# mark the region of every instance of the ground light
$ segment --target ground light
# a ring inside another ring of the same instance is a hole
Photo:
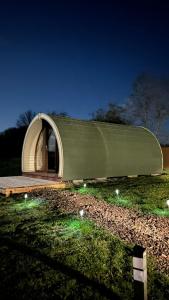
[[[115,192],[118,197],[119,194],[119,189],[116,189]]]
[[[26,193],[24,194],[25,204],[28,198],[28,194]]]
[[[86,188],[87,184],[85,183],[84,182],[83,187]]]
[[[82,208],[79,212],[79,213],[81,217],[81,219],[84,215],[84,210]]]
[[[169,209],[169,200],[167,200],[166,203]]]

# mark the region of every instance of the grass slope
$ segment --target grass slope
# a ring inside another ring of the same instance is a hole
[[[87,187],[78,187],[73,190],[75,190],[82,194],[87,194],[92,195],[100,199],[103,199],[108,202],[114,204],[121,206],[128,207],[132,207],[141,210],[146,213],[151,213],[163,216],[169,217],[169,210],[166,203],[166,200],[169,199],[169,175],[164,175],[155,177],[147,176],[141,176],[137,178],[119,178],[103,183],[87,183]],[[120,191],[118,197],[115,192],[116,188]]]
[[[17,299],[117,299],[131,299],[133,295],[132,270],[132,246],[127,246],[119,240],[106,232],[96,227],[93,223],[74,215],[70,215],[64,214],[58,211],[51,211],[47,201],[38,199],[29,199],[26,201],[22,199],[1,199],[0,204],[0,253],[1,257],[0,272],[0,291],[1,299],[6,299],[10,298]],[[149,295],[154,299],[169,299],[169,280],[163,275],[157,273],[151,259],[148,266],[149,289]]]

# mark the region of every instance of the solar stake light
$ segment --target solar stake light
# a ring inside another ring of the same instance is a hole
[[[134,288],[134,299],[147,300],[147,264],[146,253],[146,249],[138,245],[135,245],[133,249],[133,270]]]
[[[84,182],[83,187],[86,188],[87,184],[85,183]]]
[[[118,197],[119,194],[119,189],[116,189],[115,192]]]
[[[79,212],[79,213],[81,217],[81,219],[84,215],[84,210],[82,208]]]
[[[26,194],[28,193],[24,194],[25,201],[28,197],[28,194]]]
[[[169,209],[169,200],[167,200],[166,203]]]

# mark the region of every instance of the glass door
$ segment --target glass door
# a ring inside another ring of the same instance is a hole
[[[55,171],[56,173],[56,140],[54,132],[51,127],[48,131],[48,143],[47,147],[48,151],[48,171],[54,172]]]

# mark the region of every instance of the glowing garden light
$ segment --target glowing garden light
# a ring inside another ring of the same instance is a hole
[[[115,192],[118,197],[119,194],[119,189],[116,189]]]
[[[85,183],[84,182],[83,187],[86,188],[87,184]]]
[[[81,217],[81,219],[84,215],[84,210],[82,208],[79,212],[79,213]]]
[[[24,194],[24,199],[26,200],[28,198],[28,194],[26,194],[28,193]]]
[[[169,200],[167,200],[166,203],[169,209]]]

